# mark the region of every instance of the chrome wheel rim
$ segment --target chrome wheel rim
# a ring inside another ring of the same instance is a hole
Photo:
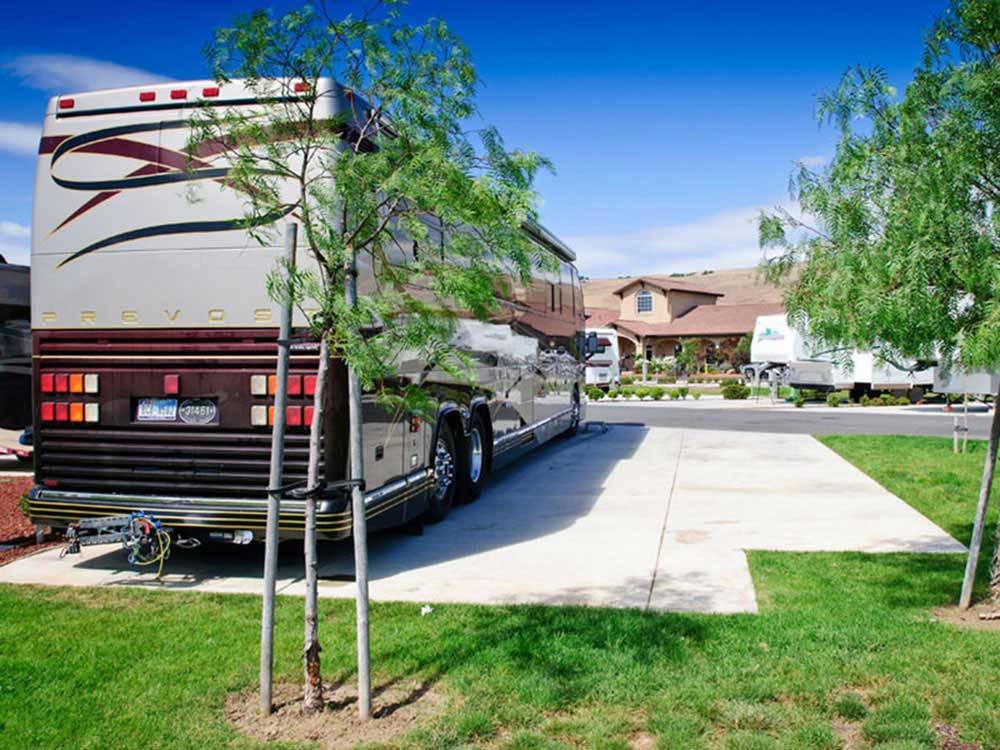
[[[454,480],[454,459],[445,440],[439,436],[436,443],[435,456],[435,497],[439,500],[443,500],[447,495]]]
[[[473,484],[478,482],[482,473],[483,461],[483,442],[478,428],[474,428],[470,434],[469,443],[469,478]]]

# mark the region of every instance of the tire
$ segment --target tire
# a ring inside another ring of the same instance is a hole
[[[490,463],[489,445],[487,425],[480,412],[476,410],[471,417],[469,435],[466,441],[466,449],[462,456],[462,480],[459,484],[459,498],[461,502],[469,503],[477,499],[480,495],[487,482],[489,473]]]
[[[578,432],[580,424],[581,410],[580,394],[578,390],[574,389],[572,404],[571,422],[568,428],[561,434],[565,438],[569,438],[575,436]]]
[[[448,424],[441,422],[438,427],[436,441],[431,458],[435,470],[434,484],[429,491],[425,519],[431,523],[437,523],[446,517],[454,504],[458,488],[456,480],[461,464],[454,433]]]

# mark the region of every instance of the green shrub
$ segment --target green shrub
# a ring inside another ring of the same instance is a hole
[[[679,397],[683,400],[687,398],[690,393],[690,389],[687,387],[681,387],[677,389]]]
[[[585,393],[588,399],[596,401],[604,398],[606,394],[602,389],[592,385],[587,385],[585,388]]]
[[[654,386],[649,388],[649,394],[653,399],[658,401],[663,399],[666,394],[666,389],[662,387],[658,386]]]
[[[750,387],[738,382],[730,382],[722,386],[720,390],[724,399],[729,400],[745,400],[751,395],[751,391]]]
[[[846,391],[834,391],[827,394],[826,401],[828,406],[836,408],[845,403],[850,403],[850,394]]]
[[[702,395],[700,391],[696,391],[691,394],[693,399],[696,400],[700,399],[701,395]]]
[[[859,402],[863,407],[867,407],[872,404],[872,400],[867,394],[863,394]]]
[[[620,382],[621,385],[632,385],[635,381],[635,377],[626,375],[621,377]]]
[[[614,399],[618,397],[621,393],[619,389],[610,388],[606,395],[610,399]]]
[[[803,408],[806,400],[801,392],[796,395],[794,402],[794,406],[797,408]]]
[[[671,389],[668,391],[668,395],[671,400],[676,400],[680,397],[679,389]]]
[[[909,398],[905,396],[897,397],[895,402],[897,406],[908,406],[912,404]]]
[[[633,395],[640,399],[642,399],[650,395],[650,387],[641,386],[634,389],[633,391]]]

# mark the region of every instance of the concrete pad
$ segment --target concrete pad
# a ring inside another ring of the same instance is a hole
[[[960,552],[965,549],[925,518],[814,439],[804,436],[614,426],[607,434],[585,433],[572,441],[556,441],[499,474],[476,504],[454,509],[448,518],[419,537],[395,533],[374,534],[369,543],[372,599],[426,602],[575,604],[704,612],[756,612],[756,598],[744,549]],[[218,547],[174,551],[162,584],[155,584],[150,573],[136,574],[116,548],[85,548],[81,556],[60,559],[56,549],[0,567],[0,582],[100,586],[150,586],[169,589],[259,593],[263,547],[248,548]],[[343,599],[354,596],[352,548],[350,542],[320,546],[320,596]],[[299,545],[283,544],[278,584],[281,594],[301,595],[304,591]]]

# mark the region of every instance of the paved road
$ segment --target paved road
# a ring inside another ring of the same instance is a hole
[[[800,409],[763,403],[757,405],[747,402],[740,404],[704,400],[677,404],[647,402],[643,403],[587,404],[587,419],[614,423],[641,424],[650,427],[666,427],[701,430],[732,430],[744,432],[807,434],[887,434],[952,436],[953,415],[944,413],[937,407],[910,407],[902,409],[870,408],[832,408],[813,406]],[[991,416],[979,407],[980,411],[969,415],[970,437],[987,439]]]

